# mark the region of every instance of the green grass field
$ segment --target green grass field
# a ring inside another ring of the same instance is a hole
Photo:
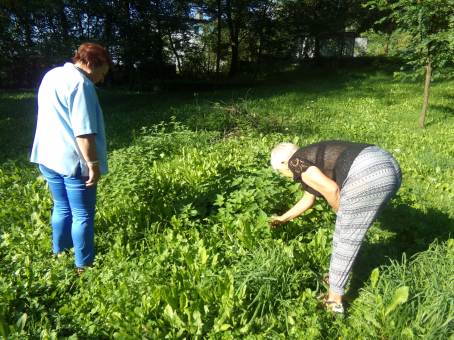
[[[52,203],[45,182],[34,165],[27,162],[33,137],[36,111],[36,98],[34,92],[0,93],[0,338],[97,339],[117,337],[121,339],[196,338],[235,339],[289,338],[302,339],[452,339],[454,324],[454,119],[454,81],[434,82],[426,129],[417,129],[417,119],[422,100],[421,83],[397,82],[389,73],[365,69],[354,71],[332,71],[324,73],[294,71],[251,85],[233,86],[197,92],[131,93],[99,90],[107,127],[110,172],[99,184],[96,223],[97,258],[94,267],[79,278],[74,273],[72,255],[56,259],[51,256],[51,230],[49,224]],[[344,139],[377,144],[391,152],[401,164],[404,179],[401,189],[369,232],[354,269],[346,297],[347,314],[336,318],[318,307],[317,295],[325,290],[321,278],[327,272],[335,217],[322,200],[300,218],[276,230],[270,230],[266,218],[274,213],[282,213],[296,202],[302,193],[298,186],[277,176],[269,168],[269,152],[277,142],[292,141],[302,145],[324,139]]]

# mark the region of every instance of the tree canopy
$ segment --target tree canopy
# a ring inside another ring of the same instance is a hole
[[[424,3],[426,7],[440,8],[441,12],[425,19],[444,23],[449,21],[448,7],[440,4],[449,0],[434,0],[419,2],[415,0],[388,1],[377,0],[375,6],[364,7],[364,0],[196,0],[190,1],[170,0],[0,0],[0,87],[35,87],[44,71],[69,59],[79,44],[88,41],[95,41],[107,46],[117,68],[112,81],[134,88],[144,87],[149,80],[173,77],[177,74],[195,77],[205,77],[227,75],[233,76],[242,71],[259,72],[285,61],[309,58],[317,59],[323,55],[323,46],[329,43],[334,55],[346,55],[345,34],[356,35],[372,27],[388,32],[402,27],[414,13],[402,12],[408,3]],[[391,4],[401,4],[398,18],[384,7]],[[429,50],[437,50],[441,44],[442,35],[436,35]],[[438,62],[438,57],[434,57],[432,62]],[[420,22],[417,15],[413,22]]]
[[[443,76],[442,70],[444,66],[454,62],[454,1],[450,0],[432,0],[428,1],[414,0],[372,0],[367,3],[370,8],[377,9],[385,14],[378,22],[379,24],[385,22],[392,24],[395,30],[407,33],[409,41],[407,48],[400,51],[400,55],[409,67],[411,73],[413,77],[425,73],[424,98],[419,120],[419,126],[423,127],[429,103],[430,84],[434,75]]]

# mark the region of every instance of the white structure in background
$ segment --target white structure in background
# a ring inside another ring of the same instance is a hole
[[[318,38],[319,50],[320,56],[325,57],[344,57],[351,58],[363,56],[367,53],[367,38],[357,37],[356,32],[348,31],[350,32],[345,32],[330,34]],[[306,36],[301,39],[296,54],[297,59],[314,58],[316,49],[316,39],[311,36]]]
[[[363,37],[356,37],[354,43],[354,50],[353,57],[359,57],[364,56],[367,54],[367,50],[368,42],[367,38]]]

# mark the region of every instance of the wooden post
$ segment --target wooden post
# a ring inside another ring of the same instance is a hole
[[[432,68],[431,61],[429,60],[425,68],[426,68],[425,78],[424,91],[424,97],[422,109],[420,113],[419,118],[418,124],[420,128],[424,128],[424,124],[429,102],[430,86],[432,74]]]

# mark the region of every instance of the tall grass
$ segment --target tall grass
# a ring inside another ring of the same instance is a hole
[[[355,337],[367,335],[368,338],[383,339],[448,339],[454,335],[454,294],[453,290],[454,282],[453,268],[454,264],[454,240],[450,239],[447,243],[435,243],[426,251],[420,254],[409,261],[404,257],[402,262],[393,261],[384,268],[377,282],[373,282],[363,289],[360,296],[353,304],[349,321],[350,328],[345,330],[347,337]],[[395,291],[401,287],[409,287],[409,300],[391,310],[392,302]]]

